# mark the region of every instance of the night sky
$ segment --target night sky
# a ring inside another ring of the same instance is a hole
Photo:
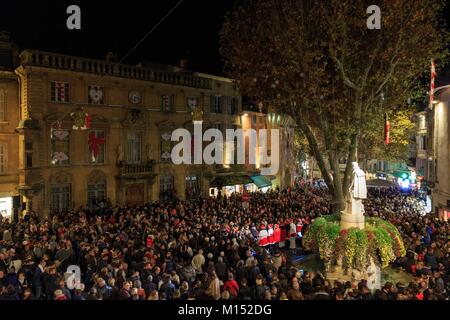
[[[180,0],[136,0],[116,1],[92,0],[88,1],[72,0],[41,0],[37,1],[2,1],[0,8],[0,30],[10,31],[12,39],[23,49],[28,48],[105,60],[108,50],[117,53],[119,60],[177,4]],[[191,69],[222,75],[222,64],[218,49],[219,33],[226,14],[233,6],[234,0],[184,0],[184,2],[122,63],[135,64],[141,61],[148,61],[173,64],[177,64],[182,57],[189,56]],[[80,5],[82,30],[68,30],[66,26],[67,17],[66,8],[72,4]]]
[[[107,52],[111,51],[117,54],[119,60],[181,0],[136,0],[116,1],[94,0],[55,0],[21,1],[3,0],[0,4],[0,30],[10,31],[13,40],[23,49],[28,48],[105,60]],[[218,52],[219,34],[226,14],[238,0],[184,0],[182,4],[131,54],[125,59],[124,64],[136,64],[142,61],[147,61],[171,64],[178,64],[180,59],[187,56],[190,61],[190,66],[193,70],[223,75],[222,59]],[[67,30],[66,25],[67,16],[66,9],[70,4],[77,4],[81,7],[82,30]],[[449,67],[441,69],[442,65],[438,65],[438,82],[442,81],[446,82],[450,77]],[[445,13],[445,21],[450,25],[450,0]]]

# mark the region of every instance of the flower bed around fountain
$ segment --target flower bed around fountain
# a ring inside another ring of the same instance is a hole
[[[406,252],[400,234],[395,226],[388,222],[378,218],[366,217],[364,231],[357,228],[344,229],[339,225],[340,217],[336,215],[317,218],[308,229],[303,238],[303,246],[307,249],[319,253],[320,257],[328,268],[334,265],[342,265],[343,268],[348,269],[366,270],[372,261],[385,268],[398,257],[403,257]]]

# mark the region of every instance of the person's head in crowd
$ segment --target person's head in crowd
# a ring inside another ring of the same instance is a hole
[[[150,292],[148,299],[149,300],[159,300],[159,295],[157,290],[152,290],[154,291]]]
[[[201,299],[212,281],[217,281],[222,292],[226,282],[236,280],[240,289],[239,298],[246,299],[251,297],[256,284],[259,289],[269,291],[258,297],[272,299],[298,299],[298,295],[304,295],[305,299],[310,299],[316,293],[327,293],[335,299],[367,299],[378,297],[392,299],[442,299],[448,296],[448,265],[445,261],[450,253],[448,242],[448,224],[421,214],[422,206],[415,198],[395,191],[373,193],[370,189],[365,204],[366,216],[379,216],[396,224],[404,240],[407,256],[403,259],[396,259],[395,264],[414,276],[414,283],[384,283],[381,290],[372,295],[366,281],[330,282],[319,272],[305,271],[303,276],[291,262],[291,254],[287,248],[262,248],[258,246],[258,225],[266,226],[302,221],[304,230],[317,216],[330,213],[331,205],[324,188],[315,187],[295,190],[252,194],[249,211],[234,207],[233,201],[223,202],[211,198],[199,201],[191,199],[181,202],[166,203],[162,201],[135,207],[110,207],[110,215],[98,215],[83,208],[56,213],[48,219],[39,220],[32,218],[32,223],[11,228],[7,225],[10,230],[21,230],[19,243],[2,247],[0,243],[0,261],[5,260],[7,264],[0,272],[0,282],[14,274],[25,288],[16,290],[23,299],[31,287],[31,299],[35,283],[32,276],[40,269],[53,278],[55,286],[64,293],[67,289],[60,279],[66,266],[78,260],[85,274],[87,270],[91,276],[86,283],[87,288],[98,289],[90,296],[94,298],[103,291],[107,282],[113,292],[125,290],[131,297],[140,299],[154,289],[159,290],[163,284],[176,287],[173,292],[161,290],[157,299]],[[22,259],[22,268],[11,269],[10,260]],[[194,265],[191,260],[196,254],[200,256]],[[146,241],[150,229],[151,241]],[[300,254],[304,254],[304,248],[299,247]],[[221,278],[216,280],[215,270]],[[203,264],[200,271],[197,266]]]

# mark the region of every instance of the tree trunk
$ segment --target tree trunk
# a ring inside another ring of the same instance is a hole
[[[345,198],[342,192],[337,192],[339,193],[334,193],[332,199],[332,213],[337,214],[338,214],[345,210]]]
[[[330,156],[330,164],[333,171],[333,179],[334,191],[332,194],[332,213],[338,214],[345,209],[345,197],[342,186],[342,179],[340,171],[339,162],[338,158],[335,156]]]

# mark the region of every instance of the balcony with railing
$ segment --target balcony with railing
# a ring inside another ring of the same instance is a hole
[[[153,168],[153,162],[148,162],[140,164],[129,164],[122,162],[118,165],[119,169],[119,177],[122,178],[142,178],[151,177],[154,175]]]
[[[23,66],[36,66],[98,74],[99,75],[106,75],[150,81],[197,88],[208,89],[212,88],[211,80],[207,78],[186,74],[168,71],[163,71],[140,67],[120,64],[117,63],[78,57],[32,50],[25,50],[20,55],[20,61]]]

